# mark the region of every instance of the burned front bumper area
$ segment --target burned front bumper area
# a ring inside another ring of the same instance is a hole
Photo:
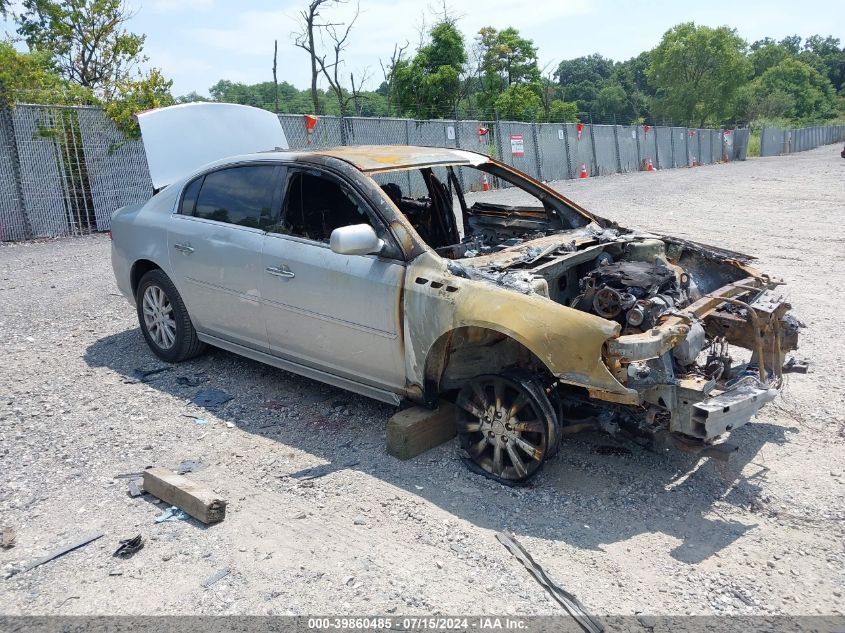
[[[607,341],[604,358],[614,376],[637,398],[642,415],[635,418],[637,430],[652,434],[670,432],[692,442],[711,443],[720,436],[747,423],[766,404],[774,399],[781,387],[785,354],[797,348],[797,335],[800,324],[789,312],[790,306],[777,291],[777,284],[765,277],[750,277],[723,287],[702,297],[684,310],[665,315],[659,324],[647,332],[623,336]],[[750,358],[742,363],[732,356],[738,347],[751,351]]]

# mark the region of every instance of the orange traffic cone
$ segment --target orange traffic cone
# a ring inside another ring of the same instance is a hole
[[[486,174],[483,174],[482,190],[485,191],[489,191],[490,187],[487,176]]]
[[[649,159],[648,162],[647,167],[647,171],[651,172],[656,170],[655,169],[651,159]]]
[[[588,175],[586,169],[586,165],[582,163],[582,167],[579,178],[584,179],[588,178]]]

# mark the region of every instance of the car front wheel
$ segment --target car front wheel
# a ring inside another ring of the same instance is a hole
[[[497,375],[482,375],[472,379],[463,387],[457,398],[458,412],[457,428],[461,446],[475,470],[480,468],[487,476],[506,484],[525,483],[537,474],[545,460],[557,452],[560,441],[559,425],[554,410],[542,387],[532,377],[519,373]]]
[[[162,360],[173,363],[185,361],[198,355],[204,351],[206,345],[199,340],[189,317],[186,307],[174,285],[164,272],[158,269],[147,272],[141,279],[136,294],[136,303],[140,328],[149,347]]]

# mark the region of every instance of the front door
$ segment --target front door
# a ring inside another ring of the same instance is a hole
[[[254,164],[226,168],[213,171],[189,183],[185,189],[179,211],[171,216],[168,237],[171,265],[175,277],[174,281],[185,302],[192,320],[198,331],[264,351],[268,349],[259,285],[262,277],[261,252],[264,236],[264,225],[270,218],[274,196],[280,197],[280,167],[269,164]]]
[[[400,305],[405,269],[403,261],[375,255],[343,255],[333,252],[327,244],[333,228],[369,222],[381,236],[387,236],[384,227],[361,198],[340,180],[327,173],[289,169],[282,219],[268,230],[263,247],[261,293],[265,308],[265,321],[271,353],[349,379],[373,386],[396,391],[405,388],[405,377]]]

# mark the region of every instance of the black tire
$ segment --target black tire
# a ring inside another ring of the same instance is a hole
[[[136,306],[140,328],[148,345],[155,355],[169,363],[183,362],[199,355],[205,350],[206,345],[198,339],[185,305],[175,286],[166,274],[161,269],[155,269],[144,274],[139,283],[136,294]],[[152,307],[156,297],[163,297],[163,310],[154,310],[156,316],[150,326],[145,317],[145,300],[148,296],[153,303],[146,303],[147,308]]]
[[[510,372],[497,375],[482,375],[468,381],[461,390],[457,399],[458,410],[457,429],[460,443],[470,467],[501,483],[509,485],[526,483],[538,473],[547,459],[558,451],[561,436],[555,411],[541,385],[529,375],[517,372]]]

